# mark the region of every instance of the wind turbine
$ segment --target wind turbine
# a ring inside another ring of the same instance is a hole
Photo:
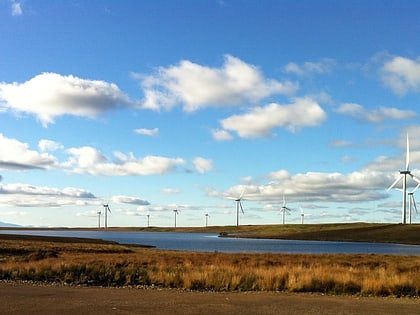
[[[243,215],[244,213],[244,212],[241,201],[243,197],[244,191],[245,190],[243,190],[240,196],[240,197],[235,199],[236,205],[236,226],[239,226],[239,208],[241,211]]]
[[[177,215],[179,215],[179,210],[175,209],[173,210],[174,214],[174,221],[175,219],[174,224],[175,229],[177,226]]]
[[[300,207],[301,213],[301,224],[304,224],[304,211],[302,207]]]
[[[401,170],[399,171],[400,175],[391,185],[387,190],[389,191],[391,189],[402,179],[402,195],[403,193],[402,200],[402,224],[406,224],[406,218],[407,188],[407,175],[411,176],[413,180],[420,184],[420,180],[415,177],[411,173],[410,169],[409,168],[409,138],[407,133],[406,148],[406,163],[405,170]]]
[[[108,202],[107,204],[103,204],[104,209],[105,213],[105,224],[104,228],[107,229],[108,227],[107,216],[108,218],[108,212],[111,213],[111,211],[109,207],[109,206]]]
[[[414,191],[408,192],[409,200],[409,224],[412,224],[412,209],[413,205],[416,212],[417,215],[418,213],[418,212],[415,199],[414,196],[414,192],[419,188],[420,184],[419,184],[412,190]]]
[[[147,226],[149,229],[150,225],[150,223],[149,225],[150,221],[150,214],[147,214]]]
[[[205,226],[207,229],[208,225],[208,221],[209,215],[207,212],[205,215]]]
[[[286,203],[284,193],[283,195],[283,205],[280,210],[280,211],[282,214],[282,224],[285,224],[285,218],[286,212],[290,212],[291,209],[286,206]]]
[[[98,229],[100,229],[101,225],[101,211],[99,211],[97,212],[98,216]]]

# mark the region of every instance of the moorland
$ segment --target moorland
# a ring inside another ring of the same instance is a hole
[[[169,251],[127,245],[101,240],[71,238],[7,235],[0,235],[0,280],[29,281],[89,286],[116,286],[174,288],[186,290],[223,292],[236,291],[313,292],[331,294],[345,294],[373,296],[400,296],[417,297],[420,293],[420,256],[338,254],[277,254],[213,253]],[[307,225],[219,227],[200,228],[202,230],[222,233],[226,236],[245,237],[260,237],[302,239],[368,241],[419,244],[420,225],[360,224]],[[199,228],[177,228],[176,231],[197,232]],[[150,231],[169,230],[160,228],[146,228]],[[141,228],[123,228],[127,230],[141,230]]]

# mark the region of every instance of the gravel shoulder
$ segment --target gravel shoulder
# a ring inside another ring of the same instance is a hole
[[[270,292],[227,292],[223,293],[203,292],[191,292],[167,289],[111,288],[85,287],[70,287],[58,285],[43,285],[28,283],[0,282],[0,314],[7,314],[150,314],[198,314],[202,315],[231,314],[239,314],[243,315],[252,314],[350,314],[419,314],[420,306],[420,299],[412,298],[399,298],[389,297],[385,298],[346,296],[330,296],[315,294],[293,294]]]

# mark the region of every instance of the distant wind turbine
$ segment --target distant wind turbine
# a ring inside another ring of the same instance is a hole
[[[300,206],[301,214],[301,224],[304,224],[304,214],[305,216],[303,208],[301,207]]]
[[[406,224],[407,222],[406,218],[407,206],[406,208],[407,199],[406,201],[407,195],[407,175],[411,176],[411,178],[415,181],[420,184],[420,180],[415,177],[415,176],[411,174],[411,172],[409,168],[409,138],[407,133],[406,144],[406,163],[405,170],[401,170],[399,171],[400,175],[391,185],[387,190],[389,191],[391,189],[402,179],[402,195],[403,193],[402,200],[402,224]]]
[[[111,213],[111,210],[108,203],[103,205],[105,213],[105,221],[104,228],[107,229],[108,227],[108,212]]]
[[[149,229],[150,225],[150,214],[147,214],[147,226]]]
[[[99,211],[97,212],[98,216],[98,229],[102,228],[101,227],[101,211]]]
[[[244,189],[238,199],[237,197],[235,200],[236,204],[236,226],[239,226],[239,211],[240,209],[243,215],[244,213],[244,209],[243,211],[242,203],[243,195],[245,190]]]
[[[280,211],[282,214],[282,224],[285,224],[285,218],[286,212],[290,212],[291,209],[286,206],[286,203],[284,193],[283,195],[283,204],[280,210]]]
[[[207,229],[208,225],[208,221],[209,215],[207,212],[205,215],[205,226]]]
[[[173,210],[174,214],[174,226],[176,229],[177,225],[177,216],[178,216],[180,211],[176,209]]]
[[[409,200],[409,223],[412,224],[412,217],[413,213],[412,208],[414,208],[416,212],[417,215],[418,213],[418,212],[415,199],[414,196],[414,192],[419,188],[420,184],[419,184],[412,190],[414,191],[408,192]]]

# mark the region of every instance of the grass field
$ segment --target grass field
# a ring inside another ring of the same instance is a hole
[[[319,292],[331,294],[353,294],[383,296],[420,296],[420,256],[372,255],[307,255],[285,254],[238,254],[167,251],[123,245],[105,241],[54,237],[54,238],[7,235],[0,235],[0,280],[22,280],[65,283],[92,286],[145,286],[216,291],[273,291],[296,292]],[[302,227],[290,226],[240,227],[225,228],[222,232],[264,236],[279,237],[278,231],[284,232],[280,237],[307,233],[307,235],[320,234],[327,238],[331,234],[353,234],[366,235],[369,241],[378,241],[379,234],[392,231],[396,236],[407,226],[395,225],[361,225],[329,225],[321,230],[319,226]],[[418,235],[411,231],[413,239],[406,242],[414,243]],[[414,226],[414,231],[418,231],[419,226]]]

